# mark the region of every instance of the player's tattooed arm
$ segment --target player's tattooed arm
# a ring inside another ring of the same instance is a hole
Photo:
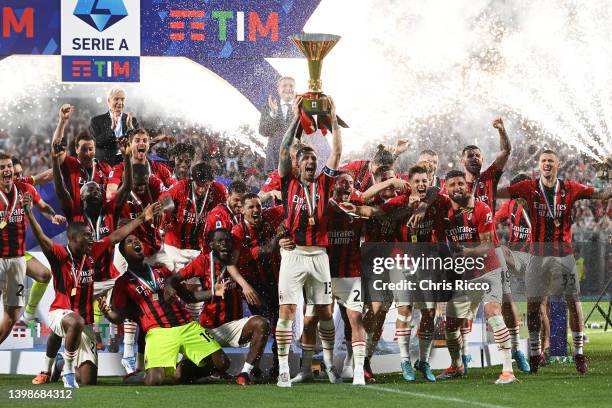
[[[111,309],[110,305],[108,304],[106,296],[101,296],[98,300],[100,310],[107,319],[111,322],[115,324],[120,324],[124,321],[127,316],[127,312],[126,309],[122,308]]]
[[[409,187],[409,183],[402,179],[394,177],[386,180],[380,183],[374,184],[363,193],[362,198],[365,203],[369,202],[380,193],[388,188],[392,187],[397,190],[401,191],[403,193],[407,192]]]
[[[612,186],[609,186],[604,188],[598,189],[594,191],[590,198],[592,199],[596,199],[607,200],[612,198]]]
[[[340,126],[339,126],[336,114],[336,109],[335,104],[332,98],[328,95],[327,97],[330,105],[330,116],[332,127],[332,135],[331,152],[326,164],[327,167],[334,170],[338,169],[342,154],[342,143]]]
[[[56,128],[52,137],[52,141],[51,145],[53,150],[52,154],[55,155],[57,154],[58,158],[60,164],[64,162],[66,155],[65,150],[56,150],[56,146],[61,146],[64,136],[65,128],[74,110],[74,107],[68,104],[65,104],[60,107],[59,114],[59,119],[58,124]]]
[[[290,174],[292,170],[292,166],[290,152],[290,147],[293,143],[295,138],[295,134],[299,126],[300,120],[300,115],[295,113],[296,108],[302,102],[302,98],[298,96],[294,102],[294,120],[285,133],[281,142],[280,149],[278,171],[280,178],[285,177]]]
[[[60,159],[56,154],[52,154],[52,170],[54,186],[55,191],[58,198],[60,202],[61,207],[65,214],[69,214],[72,210],[73,204],[73,200],[65,186],[63,182],[60,167]]]
[[[112,246],[122,241],[126,237],[134,230],[138,227],[145,222],[150,223],[153,219],[154,216],[161,213],[162,207],[160,201],[153,204],[149,204],[141,214],[136,218],[131,221],[120,228],[112,232],[109,236],[110,241]]]
[[[498,118],[493,121],[492,126],[498,130],[500,138],[500,152],[495,160],[495,164],[498,169],[502,170],[505,166],[511,153],[511,144],[508,136],[502,119]]]
[[[51,249],[53,245],[53,241],[49,237],[45,235],[40,225],[34,216],[32,210],[32,205],[33,201],[31,195],[27,192],[23,197],[23,207],[27,215],[33,233],[35,237],[39,243],[44,253],[48,253]]]
[[[66,218],[62,215],[56,214],[53,208],[41,198],[36,205],[40,212],[50,221],[54,224],[58,225],[66,223]]]
[[[115,219],[118,220],[121,213],[132,189],[132,162],[131,160],[132,156],[130,147],[126,138],[120,138],[119,143],[120,149],[123,157],[124,169],[121,186],[118,189],[115,196],[116,204],[116,210]]]

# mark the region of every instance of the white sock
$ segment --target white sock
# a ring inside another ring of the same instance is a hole
[[[136,322],[129,320],[124,320],[124,337],[123,341],[124,345],[123,358],[127,358],[134,357],[134,346],[136,331],[138,327]]]
[[[245,361],[241,372],[248,373],[249,375],[254,367],[254,366],[249,363]]]
[[[410,361],[410,355],[409,346],[411,334],[411,330],[410,326],[405,328],[396,328],[395,337],[396,335],[398,345],[399,345],[400,354],[402,361]]]
[[[366,342],[362,340],[357,340],[352,342],[352,346],[354,362],[354,369],[359,369],[363,370],[364,362],[366,354]]]
[[[510,332],[512,349],[513,352],[519,350],[520,343],[519,326],[517,326],[513,328],[508,328],[509,334]]]
[[[203,304],[203,302],[199,302],[197,303],[189,303],[185,305],[185,306],[187,310],[191,316],[195,321],[199,321],[199,319]]]
[[[503,361],[503,372],[512,372],[512,359],[511,354],[512,348],[511,343],[510,334],[501,315],[495,315],[488,318],[487,320],[493,331],[495,341],[502,355]]]
[[[325,364],[328,370],[333,366],[333,356],[335,340],[335,328],[333,320],[319,320],[319,333],[323,349],[323,356]]]
[[[450,332],[447,330],[445,334],[447,342],[447,346],[449,353],[451,357],[451,366],[456,368],[461,366],[463,364],[461,356],[462,344],[462,338],[461,334],[459,330],[457,330]]]
[[[115,339],[117,336],[118,332],[118,328],[116,324],[112,323],[110,323],[109,338],[111,339]]]
[[[433,342],[433,338],[434,334],[431,332],[419,332],[419,360],[423,362],[428,362],[431,352]]]
[[[303,344],[302,345],[302,357],[301,370],[306,373],[308,373],[312,372],[312,360],[314,353],[315,345]]]
[[[574,355],[579,354],[583,354],[584,338],[584,332],[576,332],[572,331],[572,335],[574,348]]]
[[[537,356],[541,355],[541,349],[540,332],[538,331],[535,332],[529,331],[529,355],[532,356]]]
[[[43,368],[43,372],[50,374],[55,361],[55,358],[48,357],[45,353],[45,355]]]
[[[468,342],[469,335],[471,331],[471,327],[461,327],[460,330],[462,338],[462,345],[461,352],[464,356],[465,355],[469,354],[469,348],[468,350],[469,340]]]
[[[277,351],[279,363],[279,368],[280,372],[289,372],[289,354],[290,346],[292,342],[292,330],[293,320],[283,319],[278,318],[276,329]]]
[[[63,372],[61,373],[65,374],[74,373],[74,366],[77,354],[78,354],[78,350],[72,351],[72,352],[65,350],[63,354],[65,363],[64,364]]]

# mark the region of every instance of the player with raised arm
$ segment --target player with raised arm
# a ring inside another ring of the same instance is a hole
[[[4,294],[4,305],[3,316],[0,322],[0,344],[7,338],[18,319],[25,304],[25,282],[26,270],[25,245],[27,222],[23,205],[23,199],[26,192],[32,196],[33,202],[43,215],[55,224],[65,224],[65,218],[54,211],[40,196],[34,187],[30,184],[19,181],[15,182],[14,177],[12,159],[9,155],[0,152],[0,283],[0,296]]]
[[[63,378],[65,388],[79,388],[74,368],[78,369],[79,381],[83,384],[95,384],[97,380],[97,367],[98,363],[95,338],[92,327],[93,319],[93,285],[95,274],[95,265],[99,258],[105,255],[109,247],[117,243],[142,223],[150,221],[161,208],[159,204],[148,207],[142,215],[99,241],[95,241],[90,227],[82,222],[72,222],[68,228],[68,245],[64,247],[55,243],[45,235],[32,213],[31,207],[32,197],[28,194],[24,200],[24,206],[34,234],[50,264],[54,279],[55,298],[50,308],[49,321],[51,330],[57,335],[65,339]]]
[[[539,316],[541,305],[547,295],[564,295],[569,309],[569,322],[572,333],[574,349],[574,359],[577,371],[581,374],[588,372],[587,359],[583,351],[584,339],[583,317],[579,297],[579,284],[575,259],[573,254],[571,229],[572,223],[571,211],[575,201],[583,199],[595,199],[606,200],[612,198],[612,186],[597,190],[574,181],[562,180],[557,178],[560,161],[557,153],[553,150],[544,150],[539,157],[539,179],[524,180],[498,190],[498,198],[523,198],[526,202],[526,206],[532,225],[532,255],[527,266],[525,277],[528,302],[528,320],[531,373],[537,373],[542,357],[540,337],[541,320]]]
[[[145,257],[143,245],[136,235],[130,234],[120,243],[119,249],[128,263],[127,272],[118,279],[116,288],[113,292],[110,307],[104,300],[101,305],[102,311],[109,320],[120,323],[127,317],[135,318],[146,336],[145,363],[145,376],[144,381],[146,385],[162,385],[166,378],[166,370],[174,371],[174,381],[178,383],[192,382],[197,378],[217,372],[224,373],[229,366],[229,360],[211,333],[194,321],[176,295],[183,296],[185,301],[191,301],[194,295],[182,287],[170,291],[168,279],[176,275],[163,265],[150,265],[144,261]],[[206,300],[214,295],[210,290],[197,295]],[[223,296],[224,287],[215,288],[218,296]],[[177,368],[178,353],[183,354],[183,359]],[[200,371],[200,375],[194,376],[194,372]]]
[[[500,384],[517,382],[512,369],[511,346],[510,334],[501,315],[502,285],[502,266],[496,254],[497,238],[494,232],[493,215],[488,206],[481,201],[476,201],[473,195],[469,193],[469,189],[465,174],[457,169],[447,173],[445,178],[448,197],[439,194],[439,199],[444,201],[448,210],[444,219],[446,236],[454,252],[454,258],[474,259],[472,268],[466,267],[464,272],[456,281],[482,284],[483,290],[471,289],[456,287],[452,297],[447,303],[446,337],[448,349],[451,356],[451,365],[435,378],[442,380],[465,375],[464,364],[461,353],[463,337],[460,333],[460,329],[468,319],[473,319],[480,303],[484,302],[484,312],[502,356],[503,367],[501,374],[495,383]]]
[[[325,248],[327,244],[328,203],[342,151],[341,137],[334,102],[329,98],[331,107],[330,114],[333,135],[331,153],[320,175],[316,177],[317,155],[311,147],[302,147],[297,153],[296,158],[299,164],[299,176],[293,175],[290,153],[290,147],[294,141],[296,128],[299,122],[299,107],[302,99],[298,97],[294,104],[294,121],[285,134],[281,143],[278,171],[281,181],[282,200],[285,204],[286,227],[297,248],[291,251],[281,249],[281,263],[279,277],[279,318],[276,328],[276,336],[278,344],[279,370],[278,387],[291,387],[289,368],[289,349],[292,339],[292,327],[298,301],[304,289],[306,303],[314,305],[316,313],[320,320],[319,330],[324,350],[324,361],[330,382],[337,383],[343,382],[333,364],[333,353],[335,337],[335,330],[332,314],[332,304],[331,281],[328,256]]]
[[[242,370],[235,380],[238,385],[245,385],[252,384],[251,375],[252,370],[258,366],[268,338],[270,328],[269,321],[261,316],[255,315],[244,317],[242,305],[243,294],[248,303],[261,305],[260,297],[247,282],[233,263],[233,240],[230,230],[219,228],[210,232],[207,240],[210,250],[203,250],[200,255],[169,279],[169,284],[165,290],[167,295],[173,295],[175,290],[181,282],[195,278],[201,282],[202,288],[212,291],[218,283],[223,283],[225,291],[221,296],[214,296],[205,302],[200,318],[200,325],[210,331],[222,347],[243,347],[250,343],[249,348]],[[191,302],[201,302],[205,300],[196,292]]]

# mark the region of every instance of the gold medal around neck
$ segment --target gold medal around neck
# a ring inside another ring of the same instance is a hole
[[[1,223],[0,221],[0,230],[4,229],[7,225],[7,222],[6,221],[2,221]]]
[[[71,293],[71,295],[72,297],[76,296],[77,290],[77,288],[72,288]]]
[[[314,217],[309,217],[308,221],[309,225],[315,225],[315,221]]]
[[[557,218],[555,218],[553,222],[555,226],[556,227],[560,227],[561,223],[559,219]]]

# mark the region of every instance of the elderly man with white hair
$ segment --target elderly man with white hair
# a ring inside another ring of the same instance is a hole
[[[131,112],[125,113],[124,110],[127,96],[125,91],[121,88],[115,87],[108,92],[107,98],[108,112],[91,118],[91,130],[96,142],[96,159],[108,163],[112,166],[121,162],[122,158],[117,141],[118,138],[127,135],[128,130],[133,129],[137,129],[139,125],[135,117],[132,116]]]

